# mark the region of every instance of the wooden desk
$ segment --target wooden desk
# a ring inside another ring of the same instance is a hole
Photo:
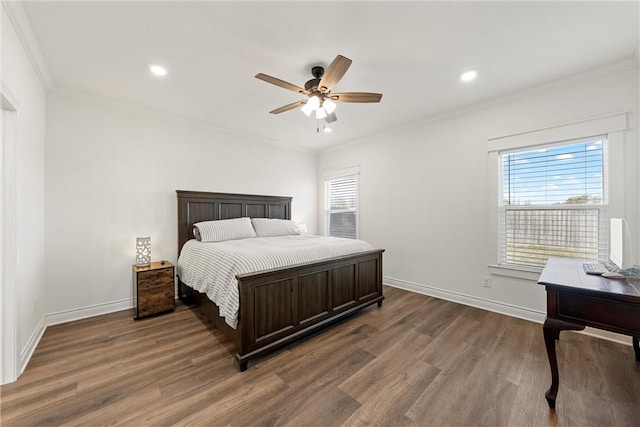
[[[555,342],[562,330],[582,330],[587,326],[632,336],[636,362],[640,362],[640,348],[639,344],[640,330],[640,280],[635,279],[623,280],[614,280],[585,274],[581,261],[554,258],[550,258],[537,283],[545,285],[547,296],[547,317],[542,328],[552,376],[552,383],[545,396],[550,408],[554,409],[558,389],[559,381]]]

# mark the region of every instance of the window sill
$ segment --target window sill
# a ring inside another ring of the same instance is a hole
[[[488,268],[490,274],[500,276],[529,280],[535,281],[537,282],[539,278],[543,268],[537,268],[531,267],[531,268],[515,266],[495,265],[489,265]]]

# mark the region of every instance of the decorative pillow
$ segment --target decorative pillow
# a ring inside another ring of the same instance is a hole
[[[246,217],[232,219],[207,221],[194,224],[194,235],[199,240],[206,243],[213,242],[220,242],[224,241],[256,237],[250,218]]]
[[[256,233],[258,237],[265,237],[291,235],[299,235],[300,232],[294,221],[290,220],[273,219],[263,218],[252,218],[251,221]]]

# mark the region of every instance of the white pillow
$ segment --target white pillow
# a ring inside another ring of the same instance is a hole
[[[228,240],[232,240],[256,237],[256,234],[252,226],[250,218],[246,217],[232,219],[208,221],[196,223],[193,227],[198,231],[193,234],[202,242],[208,243],[211,242],[220,242]]]
[[[252,218],[251,221],[256,233],[258,237],[265,237],[291,235],[299,235],[300,233],[294,221],[290,220],[273,219],[263,218]]]

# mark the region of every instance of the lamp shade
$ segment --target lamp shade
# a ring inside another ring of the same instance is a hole
[[[335,111],[336,107],[336,103],[329,99],[325,99],[323,103],[323,106],[327,114],[331,114]]]
[[[323,107],[319,107],[316,111],[316,119],[323,119],[328,116],[327,115],[327,114]]]
[[[136,237],[136,266],[149,266],[151,262],[151,248],[150,237],[149,236],[145,237]]]
[[[308,101],[306,104],[301,107],[301,111],[308,117],[310,117],[311,114],[314,110]]]
[[[317,109],[320,105],[320,100],[317,95],[316,97],[315,95],[310,97],[307,103],[308,103],[313,110]]]
[[[318,97],[316,96],[311,96],[307,102],[301,107],[301,111],[310,118],[311,113],[315,111],[320,105],[320,101]]]

